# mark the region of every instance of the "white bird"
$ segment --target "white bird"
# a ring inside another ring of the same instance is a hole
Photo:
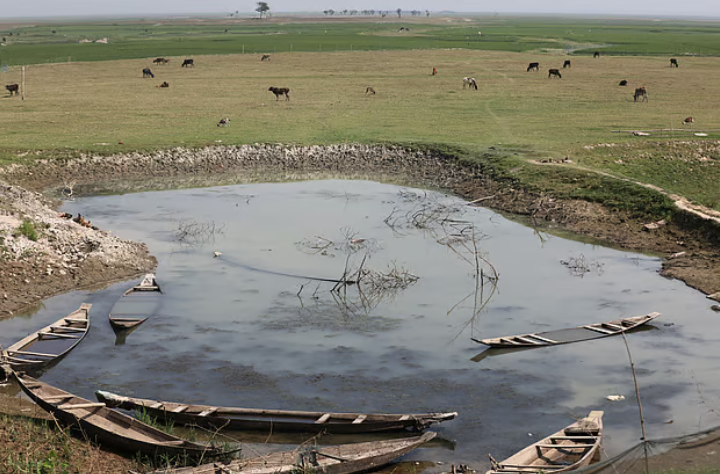
[[[216,258],[221,255],[222,255],[222,252],[216,251],[213,252],[214,258]]]

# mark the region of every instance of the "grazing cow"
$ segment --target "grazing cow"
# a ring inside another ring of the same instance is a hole
[[[683,125],[688,125],[688,124],[692,125],[694,123],[694,119],[691,115],[683,120]]]
[[[368,86],[366,89],[366,94],[370,94],[375,95],[376,93],[376,92],[373,87]]]
[[[619,84],[619,86],[627,86],[628,83],[627,80],[621,80]]]
[[[468,89],[470,89],[475,88],[473,89],[478,90],[476,79],[471,77],[464,77],[463,80],[463,90],[467,85]]]
[[[555,78],[561,79],[562,76],[561,75],[559,70],[557,69],[549,69],[549,71],[548,78],[557,77]]]
[[[539,63],[537,62],[531,62],[527,68],[527,72],[533,71],[539,71]]]
[[[194,67],[194,60],[192,59],[185,59],[182,64],[181,67]]]
[[[19,85],[17,84],[11,84],[5,86],[8,91],[9,91],[11,96],[15,94],[19,93]]]
[[[638,98],[642,98],[641,102],[642,101],[649,101],[647,91],[645,87],[643,86],[644,87],[636,88],[635,90],[634,95],[634,99],[635,103],[638,99]]]
[[[149,68],[144,68],[142,72],[143,72],[143,78],[149,77],[154,78],[154,75]]]
[[[595,53],[594,51],[593,57],[595,58],[599,58],[600,56],[600,52],[596,51]]]
[[[673,58],[671,58],[670,61],[670,67],[671,67],[675,66],[676,68],[679,67],[678,64],[677,59]]]
[[[563,66],[563,68],[571,68],[571,61],[569,60],[565,60]]]
[[[230,119],[228,118],[223,118],[218,122],[217,126],[220,127],[225,127],[229,126],[229,123]]]
[[[158,87],[163,88],[167,88],[169,87],[169,83],[165,81],[163,83],[157,86]]]
[[[274,93],[276,97],[276,101],[277,99],[278,101],[280,96],[284,95],[289,102],[289,92],[290,92],[289,88],[284,88],[270,87],[268,90]]]
[[[270,55],[268,54],[266,54],[261,57],[261,61],[271,60],[270,59]]]
[[[437,75],[437,71],[436,67],[433,67],[432,76],[433,76]]]
[[[153,60],[153,63],[158,64],[166,64],[170,62],[170,60],[165,58],[160,57]]]

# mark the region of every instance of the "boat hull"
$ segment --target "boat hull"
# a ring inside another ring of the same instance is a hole
[[[458,413],[387,414],[332,413],[217,407],[202,405],[185,405],[177,403],[125,397],[102,391],[96,391],[96,398],[109,406],[130,410],[142,410],[159,420],[171,421],[177,424],[202,426],[209,429],[248,430],[257,430],[269,432],[293,432],[339,434],[377,433],[408,430],[413,431],[422,431],[434,423],[450,420],[456,417]]]

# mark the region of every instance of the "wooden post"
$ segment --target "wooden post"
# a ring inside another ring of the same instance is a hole
[[[645,464],[645,473],[648,474],[649,472],[648,450],[647,445],[647,441],[644,423],[644,420],[639,390],[636,373],[633,360],[627,340],[625,332],[621,332],[627,351],[634,381],[637,402],[639,410],[640,423],[644,450]]]

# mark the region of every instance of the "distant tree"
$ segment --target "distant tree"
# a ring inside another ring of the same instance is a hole
[[[430,14],[429,10],[426,10],[426,17],[429,17],[430,15]]]
[[[259,13],[262,19],[263,15],[267,16],[267,12],[271,11],[270,10],[268,3],[264,2],[260,1],[262,2],[257,2],[257,8],[254,10]]]
[[[396,12],[398,16],[398,18],[401,18],[402,10],[403,9],[399,8],[396,11]]]

